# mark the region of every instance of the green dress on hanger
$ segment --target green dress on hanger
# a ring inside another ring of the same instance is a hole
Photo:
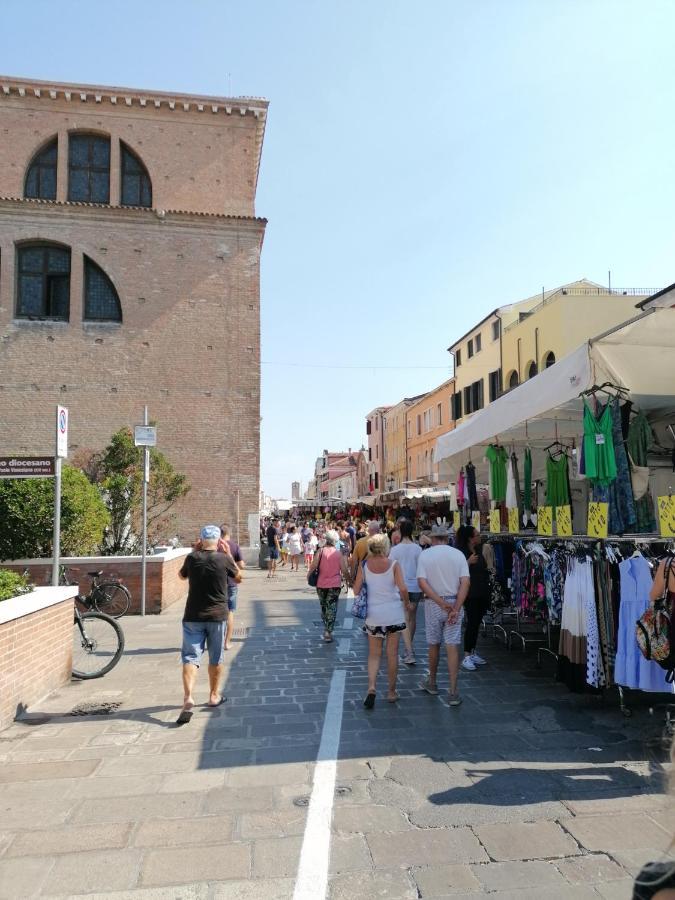
[[[571,504],[570,503],[568,475],[568,457],[564,454],[555,460],[549,453],[546,460],[547,485],[546,486],[546,504],[554,508],[553,514],[555,519],[555,507]]]
[[[585,474],[588,480],[595,484],[606,486],[616,479],[617,471],[612,432],[613,423],[612,421],[611,404],[607,405],[597,420],[584,398],[583,424],[584,428],[584,456]]]

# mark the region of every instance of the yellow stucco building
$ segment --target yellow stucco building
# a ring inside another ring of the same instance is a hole
[[[637,303],[649,296],[649,289],[624,288],[611,290],[586,279],[585,278],[495,309],[448,348],[454,359],[455,385],[452,407],[452,419],[455,424],[460,424],[495,400],[503,393],[535,375],[575,349],[585,341],[635,316]]]
[[[589,339],[634,317],[636,313],[636,303],[647,297],[649,293],[646,289],[609,289],[586,279],[583,279],[540,294],[536,304],[519,310],[519,315],[502,324],[501,357],[504,390],[509,390],[547,368]]]

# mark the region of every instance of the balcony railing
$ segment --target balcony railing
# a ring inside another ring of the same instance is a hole
[[[531,309],[523,312],[520,318],[504,327],[504,333],[513,330],[545,306],[565,296],[649,296],[659,290],[655,288],[614,288],[610,290],[602,287],[596,288],[577,288],[561,289],[544,298],[540,303]]]

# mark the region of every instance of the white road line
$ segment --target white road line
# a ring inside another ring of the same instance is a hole
[[[341,638],[338,642],[338,655],[342,656],[347,655],[350,651],[351,639],[347,638]]]
[[[332,813],[334,799],[338,750],[340,737],[346,677],[346,670],[335,670],[331,680],[322,733],[314,774],[313,784],[294,892],[293,900],[319,900],[327,895]]]
[[[346,630],[352,630],[354,619],[350,616],[345,618],[343,621],[342,628]]]

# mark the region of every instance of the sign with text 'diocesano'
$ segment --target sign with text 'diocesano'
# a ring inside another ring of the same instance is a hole
[[[20,478],[51,477],[55,475],[54,459],[50,457],[0,457],[0,478]]]

